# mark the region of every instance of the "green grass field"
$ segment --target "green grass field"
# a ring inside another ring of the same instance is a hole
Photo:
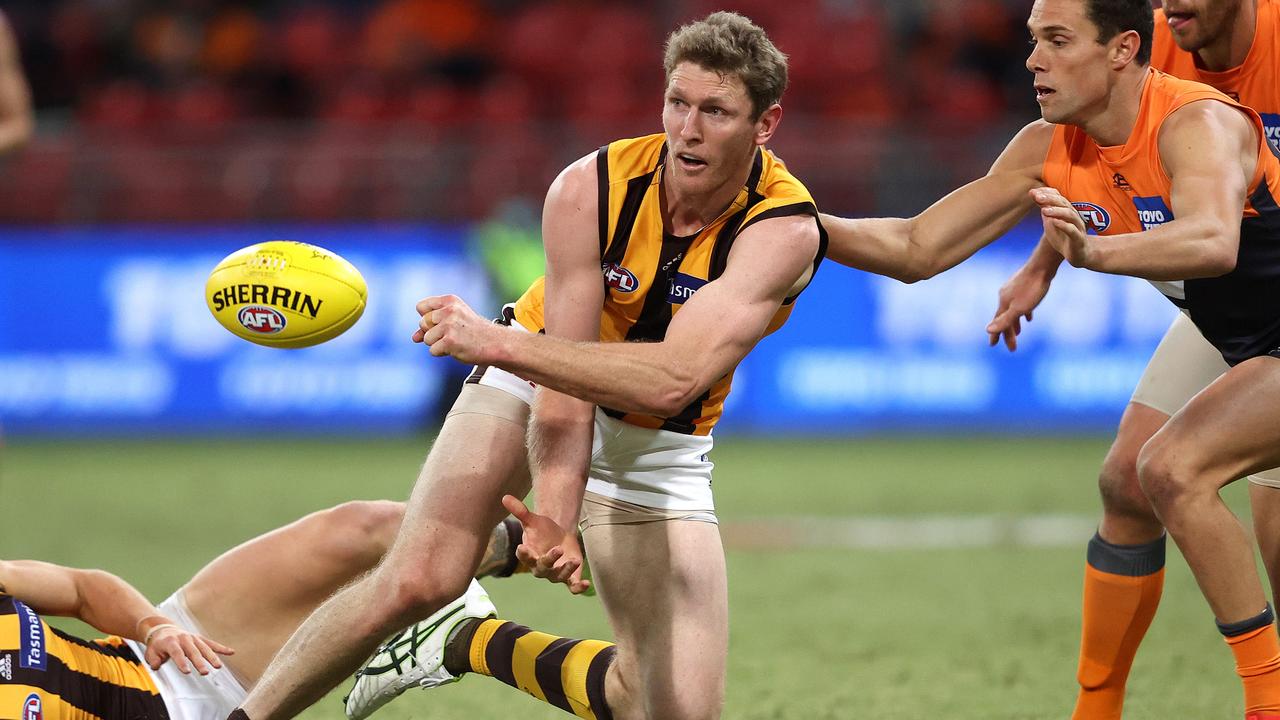
[[[1000,541],[974,548],[959,542],[913,549],[777,546],[751,533],[762,519],[872,517],[893,519],[1067,514],[1080,520],[1098,513],[1094,479],[1107,442],[1097,439],[902,439],[831,441],[762,441],[731,437],[715,451],[717,507],[728,536],[732,633],[726,718],[762,720],[941,718],[964,720],[1067,718],[1073,698],[1080,588],[1087,529],[1075,540],[1040,546]],[[226,547],[311,511],[352,498],[405,498],[427,445],[426,441],[327,440],[124,442],[12,442],[0,454],[0,557],[42,559],[71,565],[104,567],[128,578],[156,601]],[[1182,559],[1171,550],[1164,602],[1133,669],[1126,719],[1239,718],[1241,703],[1231,658]],[[470,677],[449,688],[410,694],[379,714],[385,718],[554,718],[567,717],[489,679]],[[561,588],[523,577],[487,583],[502,615],[560,635],[608,637],[597,600],[570,597]],[[336,692],[304,717],[341,719]],[[1227,493],[1240,509],[1245,490],[1240,482]]]

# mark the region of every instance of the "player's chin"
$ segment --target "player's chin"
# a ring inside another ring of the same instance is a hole
[[[1171,34],[1175,45],[1181,50],[1191,53],[1198,52],[1205,47],[1208,43],[1207,39],[1204,34],[1192,29],[1181,28],[1183,29],[1171,30]]]
[[[690,177],[686,177],[682,186],[685,191],[692,194],[699,195],[714,192],[720,185],[721,179],[712,177],[710,173],[703,173]]]

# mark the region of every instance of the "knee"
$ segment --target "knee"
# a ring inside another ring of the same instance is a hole
[[[1163,515],[1169,510],[1201,494],[1207,486],[1202,481],[1201,473],[1185,452],[1176,452],[1170,444],[1154,439],[1144,446],[1138,460],[1138,478],[1143,491],[1154,508]]]
[[[1139,482],[1138,463],[1136,455],[1126,452],[1118,452],[1114,447],[1104,461],[1098,479],[1099,489],[1104,511],[1121,515],[1146,517],[1151,514],[1150,505]]]
[[[317,551],[324,552],[337,561],[363,569],[371,567],[381,560],[393,542],[399,530],[404,513],[404,503],[388,501],[351,501],[317,513],[316,542],[314,546]]]
[[[400,624],[406,624],[424,619],[442,607],[465,593],[472,577],[464,569],[456,570],[432,563],[423,562],[420,556],[416,561],[404,562],[390,560],[378,567],[378,594]]]

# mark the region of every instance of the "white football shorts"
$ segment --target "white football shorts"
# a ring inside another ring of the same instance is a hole
[[[696,519],[715,522],[711,483],[713,464],[708,458],[714,442],[710,436],[696,436],[664,430],[638,427],[610,417],[597,407],[587,491],[635,505],[665,510],[686,511]],[[536,385],[504,370],[492,366],[475,369],[467,382],[506,391],[532,406]]]
[[[193,670],[189,675],[178,670],[174,662],[169,659],[157,671],[144,664],[160,692],[171,720],[223,720],[244,701],[249,693],[225,666],[220,669],[212,669],[209,675],[203,676]],[[180,589],[157,606],[162,614],[187,631],[205,635],[187,607]],[[141,643],[126,639],[126,643],[131,647],[140,659],[144,657],[145,648]]]

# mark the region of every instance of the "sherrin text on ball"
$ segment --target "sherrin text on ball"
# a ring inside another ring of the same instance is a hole
[[[206,284],[205,297],[208,307],[220,324],[237,336],[260,345],[284,348],[308,347],[332,339],[351,327],[363,313],[367,299],[367,286],[359,271],[350,263],[336,254],[314,245],[290,241],[271,241],[249,246],[227,256],[213,270]]]

